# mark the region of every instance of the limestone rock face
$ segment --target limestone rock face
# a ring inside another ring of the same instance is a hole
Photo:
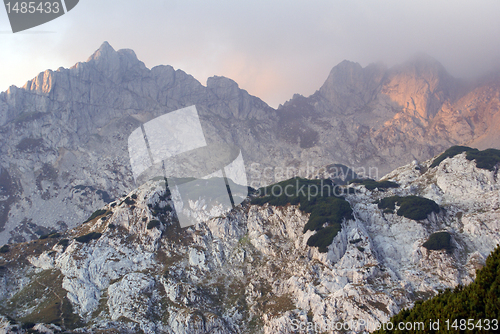
[[[324,254],[306,244],[311,232],[302,232],[309,217],[296,206],[256,206],[247,201],[230,212],[184,229],[177,227],[173,211],[161,217],[162,223],[152,228],[148,224],[155,216],[155,207],[171,204],[160,181],[150,181],[127,195],[136,202],[127,204],[124,197],[103,207],[103,214],[61,236],[66,243],[49,238],[17,245],[0,257],[2,262],[0,302],[4,305],[0,326],[11,328],[2,316],[30,317],[48,328],[56,325],[79,327],[78,332],[88,333],[111,328],[128,333],[290,333],[310,322],[326,333],[337,323],[348,323],[354,331],[371,330],[403,308],[412,307],[415,300],[432,296],[439,290],[473,282],[476,269],[484,265],[486,257],[500,241],[500,182],[497,171],[479,169],[462,154],[443,160],[438,167],[430,168],[432,160],[400,167],[383,178],[399,183],[399,188],[370,191],[360,184],[346,198],[353,210],[353,219],[346,220]],[[418,195],[435,201],[441,208],[440,212],[428,215],[426,219],[415,221],[378,208],[376,201],[394,195]],[[67,319],[55,324],[42,323],[38,308],[58,301],[75,311],[73,322],[69,322],[70,313],[54,313],[53,319]],[[451,249],[430,250],[423,246],[431,234],[444,230],[451,235]],[[75,239],[90,232],[101,233],[98,239],[85,242]],[[50,292],[24,302],[23,296],[36,296],[40,285]]]
[[[373,64],[363,69],[359,64],[345,60],[333,68],[324,84],[320,89],[319,92],[324,99],[328,101],[329,105],[341,112],[345,114],[350,114],[354,113],[372,100],[383,77],[386,70],[385,66],[381,64]]]
[[[215,142],[220,141],[243,147],[246,160],[260,161],[268,166],[273,159],[263,155],[263,151],[249,149],[274,141],[271,129],[276,126],[275,111],[259,99],[240,89],[234,81],[224,78],[210,78],[206,88],[185,72],[166,66],[158,66],[149,71],[130,49],[115,51],[106,41],[86,62],[77,64],[69,69],[60,68],[56,71],[45,71],[21,88],[13,87],[0,95],[0,133],[1,151],[0,164],[2,191],[0,215],[0,243],[29,240],[54,229],[60,230],[81,223],[97,208],[135,187],[128,156],[127,139],[131,132],[147,121],[168,112],[195,104],[204,125],[205,136]]]
[[[372,64],[364,68],[355,63],[344,61],[334,68],[322,87],[314,94],[307,98],[297,95],[277,110],[285,129],[279,133],[285,142],[293,144],[291,150],[296,157],[307,157],[315,166],[319,161],[318,156],[328,156],[330,160],[354,167],[377,167],[380,176],[404,163],[414,160],[424,160],[441,152],[452,145],[463,144],[483,149],[489,147],[499,148],[495,130],[498,126],[500,114],[499,88],[500,78],[497,73],[475,83],[468,83],[451,77],[439,62],[425,55],[418,55],[407,62],[389,69],[382,64]]]
[[[249,180],[254,187],[297,175],[314,177],[322,166],[338,163],[366,171],[365,176],[377,178],[397,167],[415,159],[425,160],[454,144],[468,144],[482,148],[498,146],[500,79],[496,74],[475,83],[464,83],[451,77],[438,62],[426,56],[419,56],[399,66],[388,68],[381,64],[373,64],[363,68],[358,64],[345,61],[333,68],[323,86],[309,98],[297,95],[277,109],[273,109],[260,99],[250,95],[231,79],[216,76],[208,79],[206,87],[186,72],[163,65],[148,69],[131,50],[115,50],[106,42],[85,62],[81,62],[68,69],[46,70],[20,88],[13,86],[0,95],[0,244],[35,239],[41,234],[73,227],[82,222],[96,209],[136,187],[132,175],[127,148],[127,137],[142,124],[161,115],[187,106],[196,105],[206,138],[213,144],[232,144],[241,149]]]

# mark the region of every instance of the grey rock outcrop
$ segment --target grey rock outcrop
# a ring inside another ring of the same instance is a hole
[[[191,76],[169,66],[159,66],[149,70],[139,61],[132,50],[114,50],[106,41],[86,62],[77,64],[69,69],[60,68],[56,71],[45,71],[21,88],[13,87],[0,95],[0,128],[1,156],[2,208],[0,226],[0,243],[28,240],[53,229],[75,225],[84,221],[92,211],[134,187],[127,150],[127,136],[143,123],[164,113],[195,104],[198,109],[208,139],[232,143],[245,148],[245,159],[264,162],[272,159],[262,156],[262,151],[249,149],[261,145],[269,146],[273,139],[272,130],[276,125],[275,111],[259,99],[238,88],[234,81],[220,77],[210,78],[206,88]]]
[[[301,144],[303,156],[307,151],[314,166],[319,163],[319,156],[327,156],[332,161],[355,167],[377,167],[380,176],[402,164],[415,160],[424,160],[455,144],[464,144],[483,149],[489,147],[499,148],[500,142],[494,140],[500,113],[499,87],[500,77],[496,74],[477,83],[466,82],[451,77],[440,63],[426,55],[418,55],[407,62],[389,69],[382,64],[372,64],[364,68],[356,63],[345,61],[333,68],[324,84],[318,91],[308,98],[296,95],[277,110],[286,127],[280,134],[286,142]]]
[[[424,160],[455,144],[498,147],[500,81],[496,75],[473,84],[465,84],[449,76],[440,64],[426,56],[419,56],[402,65],[389,69],[381,64],[373,64],[363,68],[358,64],[345,61],[333,68],[323,86],[309,98],[297,95],[276,110],[240,88],[233,80],[222,77],[208,78],[206,87],[186,73],[163,65],[148,69],[131,50],[114,50],[106,41],[89,59],[70,68],[43,72],[20,88],[13,86],[0,95],[0,244],[31,239],[55,229],[63,229],[81,223],[97,208],[135,187],[128,158],[127,141],[129,134],[143,123],[168,112],[196,104],[207,139],[213,143],[229,143],[241,148],[251,186],[266,184],[295,175],[314,177],[321,167],[338,162],[354,168],[356,172],[377,178],[396,167],[414,160]]]
[[[398,188],[368,190],[365,186],[356,185],[357,192],[345,196],[353,210],[353,218],[342,221],[342,228],[323,254],[306,243],[312,231],[302,231],[309,217],[296,206],[252,205],[247,201],[233,211],[185,229],[179,228],[171,211],[157,218],[154,208],[170,203],[161,181],[150,181],[127,195],[135,200],[133,205],[122,198],[103,207],[101,215],[63,235],[15,245],[6,253],[0,255],[0,302],[0,328],[12,326],[1,315],[60,326],[86,333],[115,329],[125,333],[298,333],[297,326],[307,328],[309,322],[321,332],[332,332],[334,324],[349,324],[349,330],[365,333],[404,308],[412,307],[415,300],[431,296],[441,290],[472,282],[476,269],[484,265],[486,257],[500,241],[500,180],[496,171],[480,169],[463,154],[443,160],[437,167],[431,167],[432,160],[400,167],[383,178],[399,183]],[[435,201],[441,208],[439,213],[430,213],[425,219],[413,220],[379,208],[375,202],[394,195],[418,195]],[[451,238],[451,248],[429,250],[424,244],[434,232],[447,232]],[[88,232],[99,233],[97,240],[80,240]],[[163,220],[152,228],[149,224],[153,218]]]

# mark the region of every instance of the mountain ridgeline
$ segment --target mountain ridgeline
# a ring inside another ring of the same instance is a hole
[[[250,191],[250,197],[230,211],[220,212],[207,220],[182,229],[173,205],[173,195],[163,178],[150,180],[89,214],[77,227],[61,232],[49,231],[36,240],[0,246],[0,329],[7,332],[122,333],[172,334],[293,333],[307,327],[320,334],[345,325],[355,332],[374,331],[380,323],[440,321],[442,333],[447,318],[451,329],[463,327],[461,319],[475,318],[475,332],[494,332],[494,320],[498,318],[500,194],[499,162],[490,169],[488,164],[496,155],[496,151],[454,147],[433,159],[399,167],[380,180],[356,178],[336,185],[331,179],[294,178]],[[193,202],[193,209],[205,204],[204,198]]]
[[[161,65],[148,70],[132,50],[114,50],[106,41],[86,62],[81,62],[68,69],[63,68],[43,72],[20,88],[13,86],[0,95],[0,243],[32,240],[55,229],[62,230],[76,226],[98,208],[136,187],[132,175],[127,148],[127,137],[143,123],[169,112],[195,104],[209,144],[225,143],[240,148],[247,168],[247,176],[253,187],[261,187],[295,176],[313,178],[320,168],[342,164],[357,172],[361,169],[378,171],[373,175],[359,175],[377,179],[397,167],[415,160],[423,161],[454,145],[466,145],[478,148],[498,148],[500,76],[492,75],[476,82],[465,82],[451,77],[437,61],[427,56],[417,56],[400,65],[388,68],[381,64],[373,64],[363,68],[357,63],[343,61],[332,69],[325,82],[314,94],[308,97],[297,95],[275,110],[259,98],[250,95],[231,79],[215,76],[208,79],[205,86],[184,71]]]

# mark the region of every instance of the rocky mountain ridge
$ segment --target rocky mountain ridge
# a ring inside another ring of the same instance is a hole
[[[395,188],[376,188],[354,183],[346,187],[355,191],[345,191],[345,198],[353,209],[353,217],[343,221],[341,229],[323,254],[307,243],[313,231],[303,231],[309,217],[296,205],[252,205],[248,200],[232,211],[186,229],[179,228],[163,181],[150,181],[98,211],[84,224],[63,234],[52,234],[35,241],[14,245],[2,250],[0,273],[3,328],[21,327],[15,321],[54,331],[61,327],[82,332],[104,332],[113,330],[126,333],[289,333],[308,326],[325,329],[338,323],[349,323],[358,332],[374,329],[404,307],[411,307],[414,301],[434,295],[438,290],[472,282],[476,269],[483,265],[486,257],[500,241],[500,181],[498,177],[498,163],[490,169],[478,168],[476,160],[468,160],[465,152],[446,158],[434,167],[433,159],[400,167],[382,178],[398,184]],[[434,201],[440,208],[439,212],[427,214],[425,219],[414,220],[380,207],[381,200],[397,196],[420,196]],[[426,246],[436,233],[444,233],[450,237],[446,245]]]
[[[493,132],[498,126],[497,118],[499,105],[498,74],[476,83],[471,83],[456,79],[449,75],[441,64],[428,56],[420,55],[405,63],[388,69],[382,64],[373,64],[363,68],[359,64],[345,61],[334,67],[323,86],[314,94],[307,98],[297,95],[277,110],[283,114],[292,113],[300,120],[292,120],[310,131],[311,145],[320,147],[337,161],[352,166],[377,166],[383,174],[398,166],[397,159],[407,162],[414,160],[425,160],[450,146],[460,143],[479,148],[498,147]],[[346,161],[341,157],[349,157],[351,161]],[[321,135],[327,131],[329,136]],[[304,111],[308,111],[302,115],[297,115]]]
[[[500,122],[499,105],[499,78],[495,75],[473,84],[452,78],[439,63],[429,57],[421,56],[389,69],[381,64],[373,64],[363,68],[358,64],[345,61],[333,68],[324,85],[310,97],[295,96],[276,110],[244,91],[233,80],[222,77],[210,77],[205,86],[186,73],[163,65],[148,69],[131,50],[114,50],[106,41],[89,59],[70,68],[43,72],[20,88],[12,86],[0,96],[0,243],[30,240],[50,231],[74,227],[96,209],[134,188],[127,149],[127,136],[142,124],[168,112],[196,104],[208,140],[214,143],[228,143],[241,148],[249,179],[254,187],[298,175],[314,178],[317,169],[336,162],[354,168],[378,171],[370,176],[376,178],[405,163],[427,159],[451,145],[467,143],[479,147],[497,147]]]

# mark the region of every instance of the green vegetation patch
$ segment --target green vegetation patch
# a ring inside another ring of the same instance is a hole
[[[310,209],[311,214],[308,221],[304,227],[304,233],[308,230],[315,231],[321,230],[326,223],[338,227],[339,232],[342,220],[352,218],[352,210],[349,203],[346,200],[338,198],[332,197],[329,198],[322,198],[312,205],[307,206],[307,213]]]
[[[422,246],[428,249],[429,250],[440,250],[444,249],[448,251],[452,250],[451,239],[451,235],[447,232],[438,232],[430,235],[429,239],[425,242]]]
[[[128,197],[126,197],[122,203],[124,202],[128,205],[134,205],[136,203],[135,200],[132,199]]]
[[[379,189],[398,188],[399,184],[396,183],[391,181],[385,180],[387,181],[377,181],[367,178],[369,179],[354,179],[349,182],[351,184],[359,184],[363,185],[369,190]]]
[[[441,211],[439,205],[432,200],[425,198],[417,196],[412,195],[410,196],[394,196],[388,197],[381,199],[378,203],[378,208],[384,210],[384,213],[394,212],[396,204],[400,206],[397,212],[397,216],[403,216],[410,219],[415,220],[421,220],[426,219],[429,214],[433,212],[438,213]]]
[[[112,212],[104,209],[99,209],[101,210],[96,210],[84,223],[88,222],[98,217]]]
[[[33,152],[39,148],[43,148],[44,144],[42,138],[23,138],[16,146],[16,147],[19,151],[26,152]]]
[[[57,232],[51,232],[53,233],[45,234],[40,236],[39,239],[56,238],[58,238],[62,236],[61,233]]]
[[[56,244],[63,246],[65,249],[69,244],[69,239],[62,239]]]
[[[434,160],[432,164],[429,166],[432,168],[437,166],[443,161],[447,158],[451,158],[461,153],[474,150],[477,150],[472,148],[464,146],[452,146]]]
[[[147,225],[147,229],[149,230],[154,228],[160,226],[160,224],[161,224],[159,220],[151,220]]]
[[[318,247],[319,252],[323,253],[328,251],[327,247],[331,244],[334,238],[341,229],[341,224],[333,224],[335,225],[324,227],[319,230],[308,239],[307,245],[313,247],[313,246]]]
[[[283,206],[288,204],[295,205],[301,204],[301,211],[312,212],[308,207],[313,206],[317,199],[322,198],[333,197],[344,198],[335,194],[335,184],[330,180],[311,180],[297,177],[258,189],[256,193],[260,196],[251,200],[251,204],[258,205],[263,205],[267,203],[274,206]]]
[[[500,150],[494,149],[487,149],[483,151],[473,150],[467,152],[466,157],[469,161],[475,160],[477,168],[487,169],[488,170],[493,171],[495,167],[500,161]]]
[[[485,267],[477,271],[476,280],[468,286],[458,286],[453,290],[447,289],[429,300],[422,302],[416,302],[412,310],[404,309],[389,320],[394,324],[414,322],[424,322],[427,327],[418,333],[428,332],[437,333],[490,333],[497,332],[494,322],[498,325],[498,319],[500,319],[500,245],[488,256]],[[438,330],[429,331],[429,318],[434,322],[439,321],[440,325]],[[417,331],[394,330],[390,333],[416,333]],[[373,333],[382,334],[390,331],[380,330]],[[469,326],[469,319],[473,319],[474,326]]]
[[[477,168],[486,169],[492,171],[494,170],[496,165],[500,162],[500,150],[496,149],[488,149],[481,151],[477,149],[464,146],[454,146],[448,149],[434,160],[430,167],[434,167],[438,166],[441,162],[447,158],[451,158],[461,153],[466,152],[466,158],[470,161],[475,160]]]
[[[91,240],[98,239],[100,238],[102,234],[97,232],[91,232],[87,234],[76,238],[74,239],[79,242],[86,243],[90,242]]]
[[[299,209],[306,213],[311,213],[308,221],[304,227],[303,233],[309,230],[317,232],[308,239],[307,244],[318,248],[320,252],[327,252],[327,248],[332,242],[334,238],[341,229],[341,224],[344,219],[353,219],[352,210],[349,203],[342,196],[336,195],[335,184],[330,180],[311,180],[299,178],[293,178],[270,186],[259,189],[257,193],[262,196],[251,199],[251,204],[256,205],[263,205],[267,203],[274,206],[299,205]]]
[[[67,292],[62,287],[62,281],[64,276],[57,270],[45,270],[41,272],[33,275],[31,282],[22,287],[11,299],[9,303],[5,303],[0,306],[1,313],[9,315],[15,322],[22,323],[22,328],[31,328],[36,323],[54,324],[67,329],[73,329],[83,325],[80,318],[74,311],[70,302],[66,296]],[[18,310],[28,309],[28,313],[22,313]]]

